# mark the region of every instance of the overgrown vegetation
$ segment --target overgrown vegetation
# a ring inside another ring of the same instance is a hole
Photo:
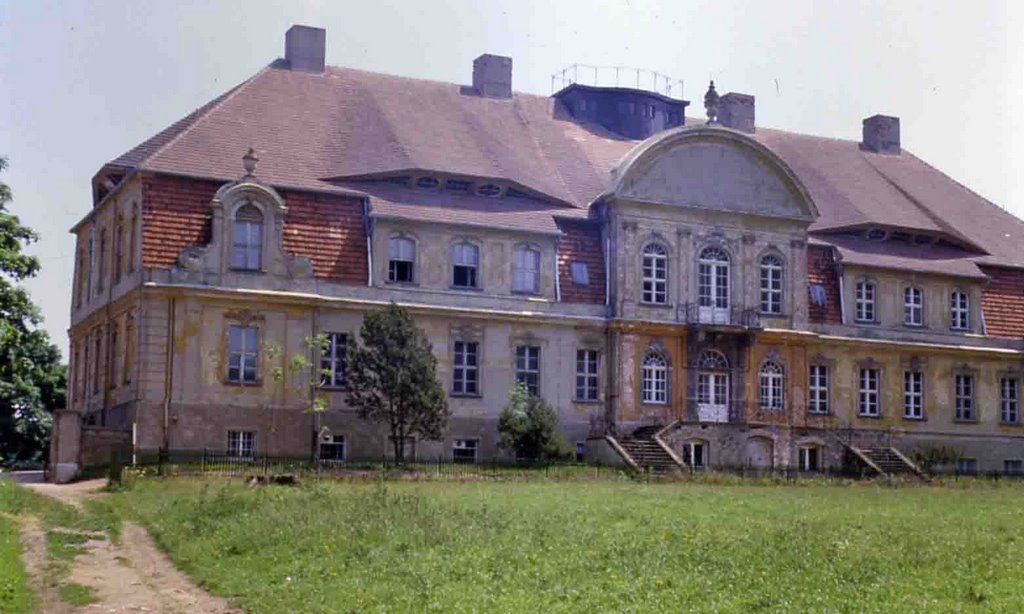
[[[501,447],[515,452],[516,457],[530,459],[562,459],[570,456],[570,448],[559,430],[557,413],[542,397],[530,394],[525,385],[517,381],[510,390],[508,403],[499,414],[498,428]]]
[[[60,586],[60,595],[63,600],[77,607],[85,606],[97,602],[98,600],[93,593],[92,589],[84,585],[72,582],[68,582]]]
[[[886,488],[860,483],[763,487],[619,482],[541,483],[309,483],[299,487],[246,488],[240,482],[141,479],[132,491],[111,495],[117,511],[141,519],[174,560],[200,583],[219,594],[239,596],[240,605],[253,612],[415,611],[434,610],[475,611],[958,611],[981,607],[993,611],[1020,611],[1024,604],[1024,556],[1019,527],[1024,484],[948,489],[928,487]]]
[[[31,592],[27,584],[27,578],[20,558],[21,548],[17,524],[10,518],[0,513],[0,612],[17,614],[31,611],[33,599]]]

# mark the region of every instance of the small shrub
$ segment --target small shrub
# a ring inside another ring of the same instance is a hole
[[[542,460],[553,459],[564,459],[570,457],[570,450],[559,429],[557,414],[542,398],[530,394],[524,385],[517,382],[509,392],[509,402],[500,414],[498,426],[501,448],[514,450],[517,457]]]

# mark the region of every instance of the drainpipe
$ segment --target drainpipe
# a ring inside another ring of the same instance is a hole
[[[171,396],[173,388],[173,371],[176,299],[171,296],[168,301],[167,345],[165,355],[166,362],[165,371],[165,384],[163,410],[163,448],[165,452],[169,450],[169,409]]]
[[[845,299],[844,282],[843,267],[837,262],[836,267],[840,293],[839,297],[841,316],[841,324],[846,325]]]
[[[364,229],[367,238],[366,241],[368,268],[367,285],[373,287],[373,269],[372,246],[372,224],[369,215],[370,211],[369,198],[364,196],[363,201],[363,209]]]
[[[320,353],[319,346],[314,344],[309,349],[311,357],[311,362],[310,366],[311,378],[309,389],[309,401],[313,416],[312,450],[311,450],[314,463],[318,463],[320,459],[319,450],[319,440],[322,420],[321,413],[315,409],[316,401],[316,395],[317,381],[316,374],[319,373],[319,366],[317,362]],[[318,306],[313,308],[311,320],[311,339],[316,339],[319,331],[319,312],[320,308]]]
[[[561,302],[560,285],[559,259],[560,247],[560,239],[556,237],[555,242],[554,274],[555,288],[555,302]]]

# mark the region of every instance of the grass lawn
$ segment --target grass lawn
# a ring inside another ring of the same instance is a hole
[[[237,596],[242,607],[255,612],[398,610],[513,611],[677,611],[826,610],[835,611],[952,610],[1021,611],[1024,607],[1024,486],[959,488],[796,485],[768,487],[594,482],[564,483],[324,483],[290,487],[248,488],[237,481],[144,479],[110,502],[120,513],[143,521],[180,566],[214,593]]]
[[[9,613],[16,613],[29,612],[32,601],[32,594],[27,585],[25,572],[20,559],[21,548],[18,527],[11,518],[0,515],[0,612]]]

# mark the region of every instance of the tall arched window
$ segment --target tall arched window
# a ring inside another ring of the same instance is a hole
[[[728,422],[729,374],[729,364],[724,355],[716,350],[705,350],[698,359],[697,390],[698,418],[703,422]]]
[[[706,322],[710,321],[716,322],[728,317],[730,289],[730,271],[729,256],[723,249],[716,247],[707,247],[701,251],[699,256],[698,277],[698,290],[700,313],[700,320]]]
[[[642,258],[642,301],[646,303],[663,304],[667,303],[667,264],[668,260],[667,251],[663,246],[652,242],[644,248]]]
[[[766,361],[762,366],[760,372],[760,405],[762,409],[773,410],[781,410],[783,406],[784,371],[781,366],[777,363],[773,361]]]
[[[668,364],[663,355],[655,351],[649,351],[643,360],[641,378],[642,385],[641,390],[641,402],[651,404],[666,404],[668,388]]]
[[[406,283],[412,283],[414,279],[415,259],[415,244],[412,239],[401,237],[390,237],[388,244],[388,278],[389,282]]]
[[[107,231],[104,229],[100,231],[99,252],[97,262],[97,272],[96,291],[98,293],[103,291],[106,281],[107,239]]]
[[[515,249],[513,256],[513,292],[538,293],[540,285],[540,252],[526,246],[520,246]]]
[[[239,270],[257,271],[262,269],[263,215],[258,208],[248,202],[236,210],[233,223],[233,236],[231,258],[231,268]]]
[[[783,264],[782,260],[778,255],[770,254],[763,257],[760,264],[760,294],[761,312],[767,314],[782,314],[782,306],[783,288],[782,284]]]

